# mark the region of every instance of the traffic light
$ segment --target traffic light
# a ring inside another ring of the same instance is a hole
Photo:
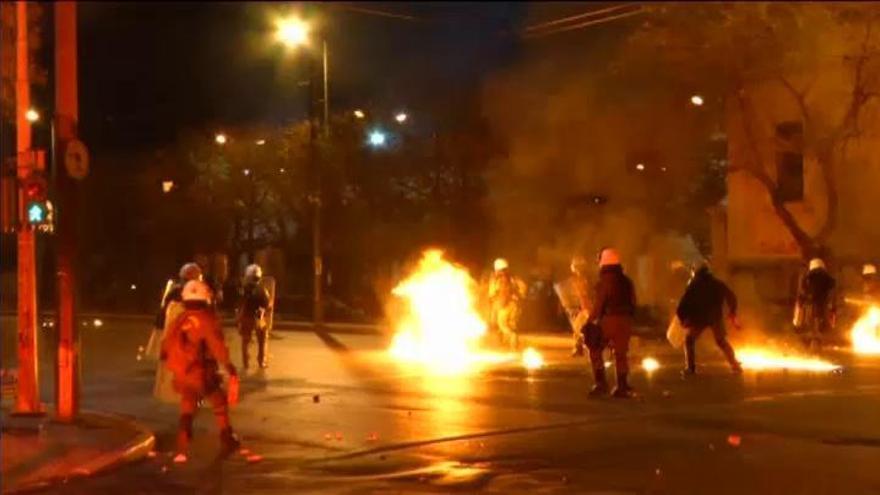
[[[40,172],[33,172],[21,181],[21,191],[24,199],[23,224],[40,228],[51,228],[52,216],[52,207],[51,203],[48,199],[48,185],[44,175]]]

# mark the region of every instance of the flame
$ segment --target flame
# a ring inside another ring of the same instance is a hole
[[[860,354],[864,354],[875,355],[880,354],[880,306],[873,305],[869,308],[853,326],[850,334],[854,352]]]
[[[659,369],[660,365],[656,359],[652,357],[646,357],[642,360],[641,364],[643,368],[646,372],[651,373]]]
[[[392,294],[406,301],[406,311],[395,324],[396,332],[389,351],[392,356],[400,361],[425,366],[428,370],[442,374],[453,374],[469,371],[483,364],[497,364],[519,360],[526,369],[536,369],[543,366],[543,358],[537,350],[528,347],[522,354],[492,352],[481,349],[482,337],[486,334],[487,325],[476,309],[476,284],[465,269],[446,260],[441,250],[426,250],[413,272],[392,290]]]
[[[767,348],[749,347],[736,350],[737,358],[745,369],[758,370],[770,370],[777,369],[803,371],[828,372],[837,370],[841,367],[828,361],[816,358],[799,356],[786,352],[782,352]]]
[[[408,303],[406,312],[397,324],[396,332],[390,351],[393,356],[403,361],[418,362],[439,370],[458,371],[466,369],[474,362],[474,353],[478,349],[480,338],[485,334],[487,326],[475,308],[475,283],[466,270],[444,259],[444,253],[439,250],[427,250],[423,254],[414,272],[392,290],[392,294],[403,299]]]
[[[544,363],[543,357],[538,351],[531,347],[527,347],[522,354],[522,363],[525,368],[530,370],[539,368],[543,367]]]

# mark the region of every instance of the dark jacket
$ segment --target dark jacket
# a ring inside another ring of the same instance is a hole
[[[832,295],[835,285],[835,280],[823,269],[816,269],[808,272],[801,280],[799,289],[798,300],[800,304],[811,306],[815,310],[822,312],[829,308],[833,309],[834,302]]]
[[[244,285],[242,297],[240,304],[240,316],[246,318],[259,319],[262,312],[266,310],[269,306],[269,296],[268,292],[263,286],[258,283],[253,282],[249,282]]]
[[[601,268],[595,291],[594,303],[591,313],[590,320],[595,321],[609,315],[618,315],[631,316],[635,314],[636,301],[633,283],[624,273],[620,265],[609,265]]]
[[[736,315],[737,307],[737,298],[727,285],[715,277],[707,270],[699,270],[689,284],[679,303],[676,313],[679,319],[685,327],[698,329],[721,324],[723,320],[723,304],[727,303],[731,315]]]

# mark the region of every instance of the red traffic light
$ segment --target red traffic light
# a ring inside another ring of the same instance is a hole
[[[22,184],[22,191],[27,202],[35,202],[46,201],[48,194],[48,188],[46,180],[42,175],[34,173],[27,177]]]

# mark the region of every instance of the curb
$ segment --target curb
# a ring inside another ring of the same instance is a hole
[[[148,453],[153,450],[155,443],[155,436],[152,431],[138,421],[117,414],[92,411],[83,411],[80,415],[80,422],[84,422],[108,424],[124,424],[125,428],[134,432],[134,437],[122,445],[96,456],[84,464],[73,469],[65,475],[61,475],[30,482],[20,486],[4,487],[3,494],[24,493],[46,489],[56,484],[64,482],[71,478],[92,476],[147,457]]]

